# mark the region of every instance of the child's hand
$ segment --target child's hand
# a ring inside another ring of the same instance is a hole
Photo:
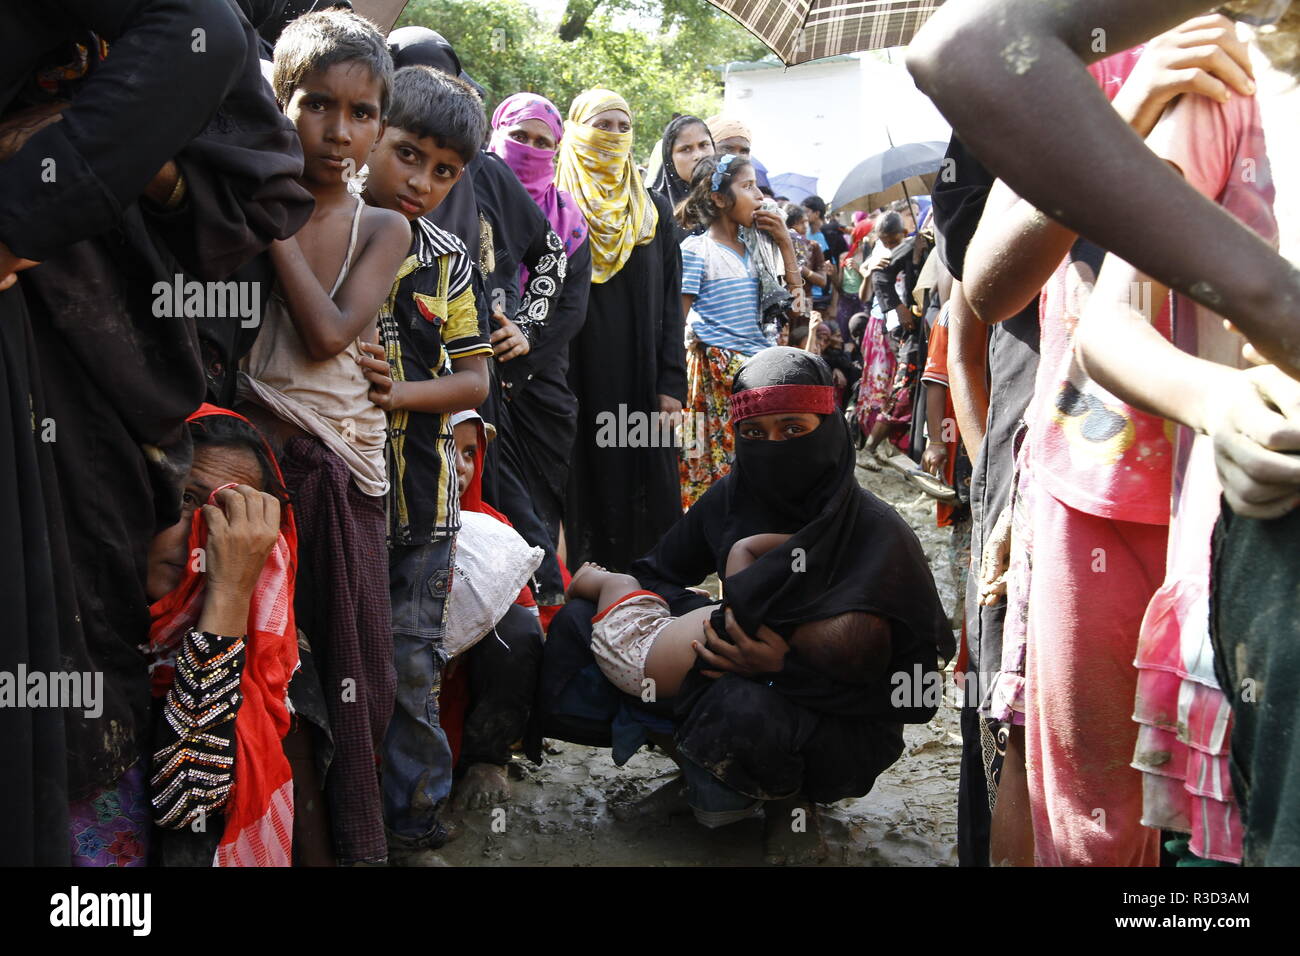
[[[399,406],[396,401],[399,383],[394,382],[384,348],[374,342],[360,341],[360,348],[363,354],[357,359],[370,385],[368,396],[372,402],[387,412],[397,410]]]
[[[527,354],[532,347],[518,326],[499,309],[494,310],[491,317],[502,327],[491,333],[490,339],[496,359],[502,363]]]
[[[1228,102],[1233,92],[1246,97],[1256,92],[1247,47],[1238,39],[1234,23],[1223,15],[1210,15],[1191,19],[1150,41],[1115,101],[1116,108],[1143,138],[1151,132],[1165,107],[1176,97],[1185,93],[1202,95],[1221,103]]]
[[[1008,571],[1012,532],[1011,521],[1011,504],[1004,507],[986,541],[980,558],[979,579],[979,604],[990,607],[1005,598],[1007,587],[1006,575]]]
[[[768,235],[780,245],[790,245],[789,232],[784,219],[779,213],[760,208],[754,212],[753,222],[754,228]]]
[[[1300,384],[1270,364],[1234,373],[1236,385],[1227,395],[1216,395],[1217,418],[1209,424],[1208,433],[1213,438],[1217,470],[1227,503],[1237,515],[1260,519],[1277,518],[1289,512],[1300,502],[1300,449]]]

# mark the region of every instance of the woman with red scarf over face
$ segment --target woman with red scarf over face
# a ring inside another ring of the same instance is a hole
[[[724,574],[726,557],[737,540],[759,533],[791,534],[789,540],[725,582],[726,606],[715,614],[697,663],[672,704],[675,747],[685,770],[688,798],[702,823],[713,826],[753,814],[756,801],[830,801],[864,795],[902,751],[902,722],[927,722],[938,707],[937,693],[923,694],[956,647],[923,552],[913,532],[895,511],[857,484],[850,430],[835,410],[830,370],[819,357],[789,347],[771,347],[750,358],[736,375],[730,409],[737,437],[735,463],[629,572],[646,588],[664,596],[676,616],[700,604],[686,590],[713,573]],[[590,618],[596,611],[589,602],[572,601],[552,622],[543,662],[540,698],[542,732],[552,737],[575,733],[596,744],[597,716],[604,708],[616,750],[637,704],[616,690],[593,685],[589,668]],[[888,635],[888,661],[870,660],[864,641],[831,639],[790,649],[795,628],[853,612],[874,616]],[[776,841],[791,817],[769,807],[769,837]],[[769,841],[769,857],[782,853]],[[899,674],[908,693],[898,694]],[[779,857],[791,861],[803,850]]]
[[[161,706],[149,775],[153,817],[158,826],[169,831],[160,842],[154,857],[161,863],[201,853],[216,866],[289,866],[294,819],[292,774],[281,744],[290,727],[286,690],[299,661],[293,602],[297,539],[292,509],[286,502],[279,467],[259,433],[240,415],[205,404],[188,419],[195,446],[194,461],[184,487],[182,520],[155,536],[148,555],[147,590],[154,600],[148,652],[154,697]],[[206,833],[192,831],[193,822],[204,819]]]

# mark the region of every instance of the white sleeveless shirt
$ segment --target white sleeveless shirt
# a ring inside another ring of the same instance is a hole
[[[243,362],[239,383],[239,396],[260,405],[322,441],[346,463],[360,491],[378,497],[388,491],[385,457],[386,413],[368,399],[369,384],[358,361],[361,356],[360,338],[354,339],[345,350],[320,362],[311,359],[293,322],[287,306],[278,289],[272,295],[263,318],[263,326],[250,353]],[[359,196],[346,257],[330,294],[335,296],[351,266],[364,205]]]

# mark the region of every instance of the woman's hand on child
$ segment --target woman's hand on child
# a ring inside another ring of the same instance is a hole
[[[358,360],[370,385],[368,394],[371,401],[386,412],[397,410],[398,383],[394,382],[384,348],[376,343],[363,341],[359,345],[363,354]]]
[[[1275,366],[1265,365],[1233,373],[1234,383],[1227,393],[1214,394],[1215,415],[1206,428],[1213,439],[1216,465],[1226,501],[1237,515],[1266,520],[1284,515],[1300,503],[1300,416],[1300,384]]]
[[[726,629],[732,643],[722,640],[712,628],[708,620],[703,621],[703,642],[693,642],[693,648],[704,664],[712,669],[701,671],[707,677],[716,678],[727,672],[748,676],[775,673],[783,669],[784,659],[790,648],[789,644],[777,633],[765,625],[760,625],[756,638],[750,638],[738,625],[730,609],[725,611]]]
[[[503,362],[528,354],[531,348],[530,344],[519,327],[497,308],[492,314],[492,319],[501,327],[491,333],[490,339],[496,360]]]

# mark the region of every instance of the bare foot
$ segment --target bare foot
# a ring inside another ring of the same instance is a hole
[[[453,809],[458,811],[487,809],[505,804],[510,799],[510,787],[506,767],[488,763],[477,763],[470,766],[458,786],[452,802]]]
[[[605,568],[593,562],[586,562],[573,574],[569,585],[566,591],[566,597],[573,596],[586,587],[586,580],[594,572],[607,573]]]
[[[819,863],[826,858],[828,851],[823,838],[815,804],[797,796],[784,800],[769,801],[765,806],[764,845],[765,862],[775,865],[803,865]]]

